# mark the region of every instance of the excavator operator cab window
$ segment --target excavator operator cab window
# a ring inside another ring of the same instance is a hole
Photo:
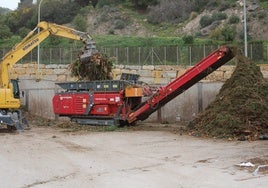
[[[13,94],[14,98],[15,98],[19,99],[20,97],[20,93],[18,81],[17,79],[11,79],[11,82],[13,86]]]

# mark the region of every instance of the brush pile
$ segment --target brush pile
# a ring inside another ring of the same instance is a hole
[[[83,81],[103,80],[108,80],[112,79],[112,78],[111,74],[113,65],[111,61],[107,56],[100,53],[94,53],[91,57],[86,60],[82,62],[79,58],[68,67],[71,71],[72,75],[78,77],[78,80]]]
[[[264,138],[266,138],[268,134],[268,82],[264,79],[259,67],[241,54],[237,54],[236,57],[238,61],[236,68],[230,79],[227,80],[216,97],[215,101],[210,104],[205,111],[204,111],[195,119],[189,123],[188,128],[190,130],[190,134],[195,135],[199,135],[212,137],[233,139],[240,140],[254,140]]]

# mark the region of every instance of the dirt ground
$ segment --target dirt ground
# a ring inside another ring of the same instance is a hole
[[[268,183],[268,174],[260,171],[254,175],[252,172],[259,166],[249,168],[235,166],[251,159],[268,159],[268,140],[250,142],[233,141],[199,138],[177,133],[178,132],[171,129],[156,129],[122,130],[98,132],[69,132],[59,128],[47,127],[33,127],[28,131],[14,133],[0,132],[0,177],[1,187],[7,188],[56,187],[72,188],[77,187],[85,188],[116,187],[154,188],[173,187],[183,188],[194,187],[251,187],[266,187]]]

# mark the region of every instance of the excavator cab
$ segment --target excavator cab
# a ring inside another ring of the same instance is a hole
[[[11,79],[11,81],[13,88],[13,97],[16,99],[20,99],[20,92],[19,88],[18,79]]]

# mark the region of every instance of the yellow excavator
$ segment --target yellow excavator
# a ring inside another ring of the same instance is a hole
[[[80,55],[80,61],[83,62],[87,61],[93,54],[97,52],[95,43],[92,37],[87,33],[75,30],[71,28],[53,23],[44,22],[40,22],[21,42],[16,45],[1,59],[0,64],[0,124],[5,125],[11,129],[23,129],[28,126],[26,119],[22,117],[22,115],[19,109],[21,105],[20,98],[20,93],[19,89],[18,80],[9,78],[10,72],[10,68],[32,50],[48,37],[51,35],[56,36],[67,38],[74,40],[82,41],[84,45]]]

